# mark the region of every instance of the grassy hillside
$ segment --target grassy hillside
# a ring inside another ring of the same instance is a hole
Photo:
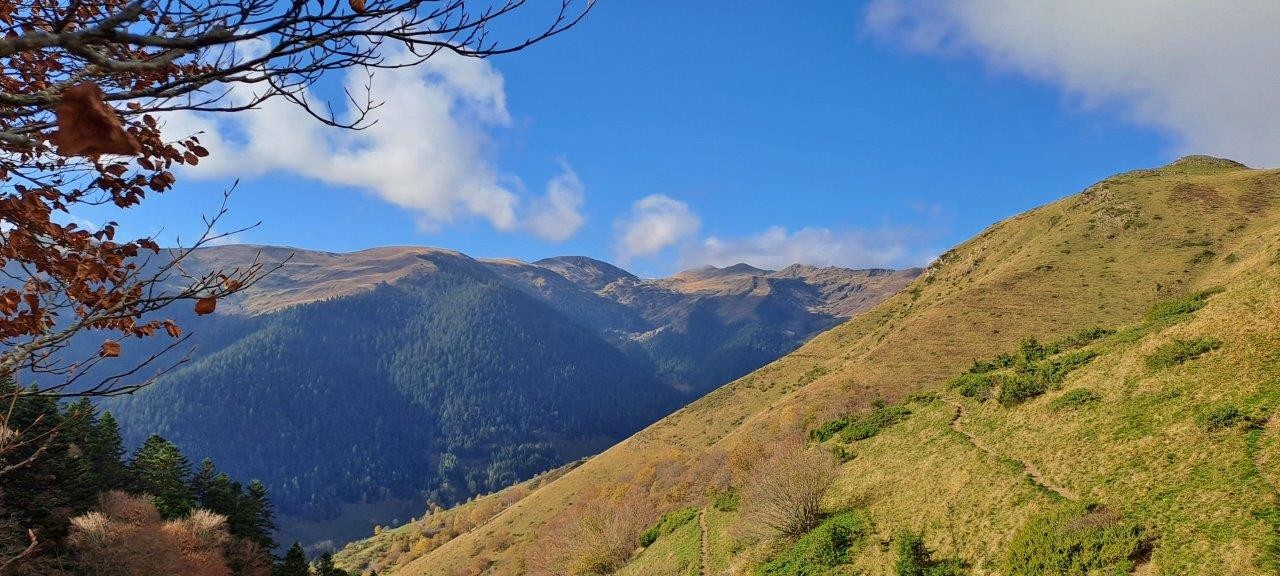
[[[875,400],[901,405],[913,391],[938,391],[937,401],[906,403],[912,415],[867,440],[852,441],[826,509],[853,508],[870,517],[871,534],[843,570],[888,574],[894,560],[890,536],[902,529],[919,531],[938,557],[965,561],[974,573],[1013,573],[1005,558],[1014,543],[1037,542],[1019,530],[1067,525],[1080,538],[1136,531],[1134,561],[1144,573],[1261,573],[1268,568],[1274,530],[1268,464],[1278,459],[1275,426],[1262,423],[1274,408],[1269,391],[1275,380],[1280,214],[1280,172],[1247,169],[1229,161],[1193,156],[1162,168],[1113,176],[1080,193],[999,223],[942,256],[908,289],[758,371],[713,392],[520,500],[493,518],[488,531],[465,533],[398,571],[405,574],[523,573],[538,567],[531,559],[552,554],[564,527],[590,525],[590,502],[641,498],[658,512],[683,506],[706,507],[715,492],[740,483],[751,463],[774,451],[774,443],[848,414],[864,414]],[[1089,345],[1098,355],[1024,403],[1003,405],[996,386],[986,403],[961,396],[944,385],[979,359],[1016,350],[1024,337],[1054,342],[1092,326],[1122,330]],[[1213,286],[1226,288],[1192,316],[1147,320],[1152,305]],[[738,546],[727,565],[743,574],[784,551],[762,544]],[[1221,342],[1199,358],[1178,364],[1200,337]]]

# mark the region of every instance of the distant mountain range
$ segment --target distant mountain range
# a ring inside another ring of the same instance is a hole
[[[921,270],[857,270],[796,265],[775,272],[742,265],[691,270],[662,279],[643,279],[608,263],[583,257],[559,257],[533,262],[475,259],[453,251],[414,247],[390,247],[340,254],[262,246],[234,245],[199,250],[185,263],[188,269],[235,268],[255,260],[286,264],[251,289],[222,303],[214,317],[196,319],[178,310],[183,326],[196,332],[191,360],[139,393],[107,402],[132,443],[159,432],[193,455],[209,456],[236,476],[263,479],[284,516],[282,540],[342,541],[368,534],[372,525],[406,521],[421,511],[425,499],[449,506],[603,449],[718,386],[786,354],[816,334],[872,306],[907,285]],[[127,345],[123,363],[150,353],[155,343]]]

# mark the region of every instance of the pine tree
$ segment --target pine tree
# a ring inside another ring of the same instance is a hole
[[[102,491],[127,488],[128,481],[123,461],[125,452],[118,424],[110,412],[106,411],[99,416],[88,432],[83,447],[98,479],[97,490]]]
[[[87,510],[92,505],[95,494],[90,465],[66,440],[67,436],[61,433],[64,418],[56,399],[37,395],[34,389],[28,393],[20,393],[14,400],[7,418],[7,427],[22,432],[23,438],[32,439],[0,453],[0,468],[18,466],[0,479],[0,509],[5,517],[26,528],[31,528],[50,538],[59,538],[66,533],[68,519]],[[19,389],[11,380],[0,380],[0,397],[9,397]]]
[[[274,508],[268,497],[267,489],[263,483],[254,478],[248,486],[247,496],[253,515],[252,519],[253,537],[263,549],[269,550],[275,548],[276,544],[273,537],[276,528]]]
[[[212,500],[211,493],[215,488],[215,482],[218,475],[213,461],[209,458],[205,458],[201,463],[200,469],[192,476],[191,488],[192,496],[200,507],[225,515],[227,511],[216,508]]]
[[[63,421],[60,431],[66,441],[77,446],[80,450],[84,450],[87,441],[98,418],[96,409],[88,398],[82,398],[77,402],[66,406],[63,415]]]
[[[314,566],[314,572],[315,576],[351,576],[348,572],[335,566],[331,553],[325,551],[317,560]]]
[[[137,491],[150,495],[158,511],[166,518],[180,517],[189,513],[195,505],[188,480],[191,475],[190,463],[174,444],[153,433],[137,451],[129,464],[129,473],[133,480]]]
[[[288,550],[280,563],[276,565],[273,571],[273,576],[310,576],[310,568],[306,560],[305,553],[299,542],[295,542]]]

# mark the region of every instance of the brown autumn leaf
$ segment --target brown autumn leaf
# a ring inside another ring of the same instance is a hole
[[[216,308],[216,299],[212,297],[206,297],[198,300],[195,306],[195,311],[197,315],[203,315],[213,313]]]
[[[142,152],[140,142],[125,130],[119,117],[104,101],[105,95],[99,86],[91,82],[85,82],[72,87],[63,92],[61,100],[55,109],[58,129],[52,138],[58,147],[58,152],[64,156],[95,156],[103,154],[137,155]]]
[[[358,13],[363,13],[366,8],[366,4],[365,0],[349,0],[349,4],[352,10]]]
[[[111,358],[120,356],[121,346],[118,342],[109,340],[103,342],[99,354],[100,357]]]

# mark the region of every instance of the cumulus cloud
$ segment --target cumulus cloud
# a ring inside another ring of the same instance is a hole
[[[818,266],[841,266],[855,268],[890,267],[901,265],[905,261],[912,265],[922,263],[926,258],[913,257],[907,245],[908,235],[905,231],[888,229],[872,232],[855,231],[839,232],[819,227],[806,227],[792,232],[783,227],[773,226],[758,234],[728,239],[711,236],[686,251],[681,258],[683,266],[710,265],[720,267],[743,263],[766,269],[779,269],[798,262]]]
[[[925,53],[976,55],[996,69],[1020,73],[1065,89],[1088,105],[1120,105],[1132,121],[1159,129],[1173,138],[1180,152],[1197,152],[1225,156],[1257,165],[1280,165],[1280,88],[1270,72],[1280,66],[1280,52],[1275,50],[1275,27],[1280,24],[1280,3],[1273,0],[1245,0],[1229,3],[1158,0],[1046,2],[1018,0],[873,0],[865,10],[865,26],[870,35]]]
[[[566,161],[561,160],[561,173],[553,178],[548,183],[545,196],[534,201],[531,207],[525,226],[538,237],[555,242],[564,241],[573,235],[585,222],[585,217],[582,212],[585,188],[577,175]]]
[[[373,94],[384,104],[374,112],[376,123],[360,131],[327,128],[281,98],[268,102],[258,109],[231,115],[172,114],[166,118],[165,134],[177,138],[198,132],[212,155],[189,173],[195,177],[252,176],[281,171],[326,183],[362,189],[413,213],[421,227],[431,230],[468,218],[482,218],[501,231],[529,230],[542,236],[551,213],[569,226],[559,227],[548,237],[557,241],[569,237],[581,223],[582,187],[575,177],[563,174],[549,185],[547,198],[534,204],[528,226],[521,226],[524,216],[519,180],[497,170],[488,131],[511,125],[502,76],[488,61],[454,55],[443,51],[419,66],[379,71],[372,81]],[[366,77],[355,70],[346,78],[345,87],[353,94],[361,94]]]
[[[687,204],[662,194],[652,194],[635,202],[628,215],[615,221],[616,240],[615,249],[622,263],[637,257],[652,257],[666,249],[687,241],[698,233],[701,222]]]

